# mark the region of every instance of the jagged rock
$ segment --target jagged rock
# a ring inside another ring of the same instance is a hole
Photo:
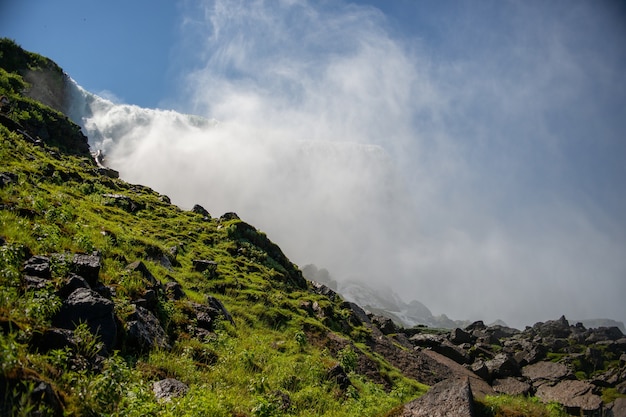
[[[470,362],[470,356],[466,351],[459,347],[444,339],[441,344],[436,346],[432,347],[433,350],[451,359],[460,364],[465,364]]]
[[[504,353],[498,353],[494,358],[487,361],[485,363],[489,371],[490,379],[496,379],[513,376],[520,376],[520,371],[518,365],[513,358],[508,355]]]
[[[341,365],[337,364],[330,369],[327,374],[327,379],[335,381],[340,389],[343,390],[347,389],[351,384],[351,382],[345,371]]]
[[[453,344],[458,345],[465,343],[472,343],[475,339],[471,334],[459,328],[454,328],[449,335],[449,339]]]
[[[493,338],[499,340],[505,338],[509,338],[516,334],[521,333],[516,329],[500,325],[494,325],[489,327],[484,331],[490,334]]]
[[[134,272],[138,272],[144,279],[146,279],[151,286],[150,289],[160,289],[161,285],[159,281],[153,276],[146,266],[142,261],[136,261],[126,266],[126,270]]]
[[[372,323],[367,315],[363,309],[355,303],[346,301],[341,304],[341,308],[350,310],[351,314],[349,319],[352,324],[356,326],[361,325],[365,325],[371,328]]]
[[[397,327],[392,320],[386,317],[374,315],[371,319],[372,323],[377,326],[380,331],[385,335],[395,334],[399,331]]]
[[[24,288],[28,291],[39,290],[44,288],[48,285],[50,281],[46,279],[38,277],[26,275],[22,277],[22,281]]]
[[[469,378],[470,385],[473,395],[478,398],[482,398],[486,395],[494,395],[493,389],[486,381],[475,374],[470,370],[447,357],[431,350],[421,350],[417,361],[421,371],[416,379],[429,385],[433,385],[446,379],[457,378]]]
[[[214,309],[220,312],[223,318],[229,321],[230,323],[234,325],[235,324],[233,318],[224,306],[221,301],[216,298],[211,296],[207,296],[207,304]]]
[[[140,306],[135,305],[135,311],[127,318],[126,325],[126,331],[127,335],[126,340],[127,348],[134,352],[147,352],[156,347],[169,350],[170,346],[168,342],[167,337],[158,319],[148,310]]]
[[[117,326],[114,315],[114,303],[88,288],[78,288],[70,294],[66,300],[64,300],[61,308],[57,314],[53,317],[52,322],[55,327],[73,330],[79,323],[83,322],[87,323],[92,333],[99,335],[100,339],[109,353],[115,347],[117,331]]]
[[[594,329],[590,329],[590,335],[586,338],[585,343],[595,343],[610,340],[615,341],[619,339],[624,337],[624,335],[620,329],[616,327],[602,327]]]
[[[536,396],[545,402],[555,401],[563,405],[570,414],[588,414],[598,412],[602,404],[602,399],[597,395],[593,394],[593,385],[587,382],[576,380],[563,380],[554,385],[548,384],[544,384],[537,388]]]
[[[476,321],[471,324],[467,326],[464,330],[468,332],[472,332],[476,330],[484,330],[487,328],[484,323],[483,321]]]
[[[179,299],[185,298],[185,294],[182,288],[182,287],[178,282],[174,281],[170,281],[165,284],[165,294],[166,294],[168,298],[175,300],[181,300]]]
[[[531,385],[526,382],[514,377],[508,377],[501,379],[497,379],[492,382],[492,387],[497,393],[501,393],[509,395],[528,395],[531,391]]]
[[[421,397],[405,405],[400,417],[446,417],[450,416],[459,417],[474,417],[473,404],[473,398],[470,386],[469,379],[464,379],[451,379],[443,381],[435,385],[425,394]]]
[[[63,415],[64,408],[59,396],[52,386],[52,385],[44,381],[36,381],[33,388],[29,395],[31,402],[35,404],[42,404],[47,408],[48,412],[46,415],[59,416]],[[38,415],[36,412],[31,415]]]
[[[530,332],[538,335],[542,337],[551,337],[559,339],[567,338],[571,334],[572,330],[570,327],[569,323],[565,317],[561,315],[561,319],[548,321],[544,323],[540,322],[534,324],[532,328],[525,330],[525,332]]]
[[[184,396],[188,392],[189,388],[187,385],[180,381],[172,378],[167,378],[162,380],[154,382],[152,387],[155,397],[159,400],[170,401],[172,398]]]
[[[425,333],[419,333],[421,334],[416,334],[410,337],[409,339],[412,344],[417,347],[428,348],[435,348],[441,345],[446,338],[442,335],[433,334]]]
[[[232,212],[227,212],[222,215],[219,220],[222,221],[236,220],[240,220],[239,216],[236,213]]]
[[[617,398],[615,401],[607,405],[605,415],[607,417],[626,417],[626,398]]]
[[[58,296],[62,298],[66,298],[74,291],[79,288],[90,288],[89,283],[81,276],[72,273],[66,278],[65,278],[62,285],[57,292]]]
[[[215,261],[203,259],[196,259],[192,260],[193,266],[193,270],[199,272],[203,272],[207,271],[210,277],[214,277],[216,273],[218,264]]]
[[[102,194],[104,201],[104,205],[112,206],[117,207],[125,211],[130,213],[134,213],[145,208],[145,204],[139,203],[127,196],[119,194],[110,194]]]
[[[545,358],[548,351],[547,347],[545,345],[538,343],[532,343],[525,340],[517,341],[513,344],[505,344],[506,347],[514,350],[514,358],[521,367],[535,363]]]
[[[209,212],[204,208],[201,205],[195,204],[192,209],[191,211],[204,217],[205,220],[210,220],[211,218],[211,216]]]
[[[95,253],[91,255],[75,254],[73,257],[70,268],[73,272],[82,277],[88,282],[91,287],[95,286],[99,278],[99,273],[102,260],[101,255]]]
[[[485,381],[489,379],[489,370],[484,361],[482,360],[476,360],[470,367],[471,371],[481,378]]]
[[[521,371],[522,375],[529,380],[534,387],[538,387],[545,383],[553,383],[560,380],[572,378],[573,375],[570,369],[564,364],[546,361],[542,361],[534,364],[523,367]]]
[[[51,279],[51,265],[50,260],[48,257],[37,255],[35,255],[26,260],[24,264],[23,272],[25,275],[47,279]]]
[[[311,281],[312,287],[314,292],[321,295],[327,296],[331,301],[335,301],[338,297],[337,293],[326,285],[315,281]]]

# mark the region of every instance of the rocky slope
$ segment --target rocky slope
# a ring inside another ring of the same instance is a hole
[[[491,415],[482,404],[497,393],[531,396],[562,404],[571,414],[623,415],[626,386],[626,339],[617,327],[589,329],[561,318],[519,331],[501,326],[486,326],[480,322],[446,331],[420,326],[406,329],[345,299],[324,284],[306,280],[301,272],[266,235],[229,212],[216,218],[199,205],[186,212],[171,204],[167,197],[140,185],[128,184],[93,160],[81,130],[60,113],[25,95],[24,66],[40,75],[29,80],[48,79],[45,72],[58,70],[47,61],[3,39],[0,50],[4,62],[22,62],[21,66],[1,69],[0,95],[8,96],[13,106],[0,120],[0,320],[0,415],[164,415],[269,416],[288,415],[369,416],[384,415]],[[427,384],[433,388],[423,396]]]

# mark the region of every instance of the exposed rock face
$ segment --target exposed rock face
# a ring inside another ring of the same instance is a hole
[[[435,385],[423,396],[405,405],[401,417],[446,417],[450,416],[459,417],[471,417],[474,415],[473,410],[473,398],[468,379],[448,379]]]

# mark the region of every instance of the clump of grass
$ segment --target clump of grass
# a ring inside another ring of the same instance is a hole
[[[475,402],[476,413],[478,417],[567,417],[568,415],[562,406],[556,403],[543,403],[536,397],[499,395],[495,396],[486,396],[481,400]]]

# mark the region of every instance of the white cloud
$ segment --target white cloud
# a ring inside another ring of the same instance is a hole
[[[588,168],[573,166],[584,159],[586,123],[604,110],[593,93],[597,71],[618,81],[612,61],[600,52],[578,51],[577,27],[587,10],[574,10],[563,19],[553,10],[506,4],[498,26],[507,30],[490,33],[479,16],[470,13],[456,33],[443,32],[442,48],[457,46],[434,53],[426,44],[410,45],[387,34],[385,17],[376,9],[338,2],[317,4],[304,1],[254,2],[220,0],[188,4],[183,9],[185,22],[180,54],[194,54],[195,69],[188,70],[181,108],[219,120],[219,124],[201,127],[177,113],[149,111],[130,106],[115,107],[95,115],[91,122],[110,139],[110,160],[126,179],[152,186],[186,208],[198,202],[216,215],[233,210],[268,234],[299,264],[314,262],[340,277],[358,277],[394,286],[406,300],[417,298],[437,313],[445,313],[454,318],[493,320],[500,317],[517,326],[566,314],[578,318],[603,315],[626,320],[621,300],[626,272],[624,233],[624,223],[601,204],[589,205],[581,179],[589,174],[590,185],[605,180]],[[465,41],[478,27],[488,48]],[[461,45],[470,48],[461,56],[445,55]],[[608,36],[594,26],[589,36],[602,40]],[[604,138],[610,149],[625,149],[610,138]],[[621,129],[610,117],[606,133]],[[607,85],[599,92],[614,99]]]

